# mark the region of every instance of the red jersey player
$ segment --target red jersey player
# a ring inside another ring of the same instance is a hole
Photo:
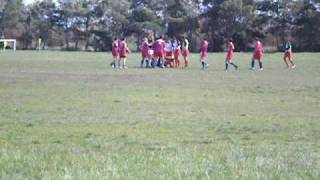
[[[295,63],[292,60],[293,55],[291,42],[288,40],[287,40],[284,46],[285,51],[284,55],[284,59],[283,57],[285,64],[286,62],[287,68],[290,68],[290,66],[291,64],[291,68],[294,68],[296,67]],[[290,65],[289,64],[290,62]]]
[[[182,43],[182,56],[184,57],[185,67],[186,68],[190,67],[189,66],[189,61],[188,57],[190,52],[189,51],[189,42],[187,38],[184,38],[183,42]]]
[[[233,41],[234,40],[230,39],[227,46],[227,54],[225,62],[225,70],[229,70],[228,69],[229,64],[233,66],[235,66],[233,67],[237,70],[238,68],[239,67],[232,62],[234,57],[234,51],[235,47],[233,43]]]
[[[147,62],[149,60],[149,56],[148,51],[149,53],[149,47],[150,45],[147,38],[143,38],[143,41],[140,47],[142,58],[140,67],[143,68],[144,61],[145,62]]]
[[[175,37],[174,40],[173,44],[174,52],[174,58],[175,68],[179,68],[180,64],[180,60],[179,57],[181,53],[181,48],[180,50],[181,46],[180,43]]]
[[[116,68],[117,68],[117,66],[119,62],[119,41],[116,37],[112,43],[112,52],[113,60],[111,64],[110,63],[111,67]]]
[[[262,57],[263,59],[263,48],[262,43],[258,40],[260,39],[256,38],[255,48],[253,54],[251,66],[251,68],[249,69],[254,70],[255,68],[255,60],[258,60],[259,64],[260,70],[263,70]]]
[[[130,49],[129,49],[125,38],[123,38],[120,43],[119,46],[120,61],[122,60],[123,63],[122,66],[125,70],[126,69],[128,68],[126,65],[127,52],[130,52]]]
[[[154,58],[157,62],[157,66],[162,67],[160,68],[164,68],[164,50],[165,42],[162,38],[161,36],[153,43],[154,57]]]
[[[209,44],[207,40],[205,38],[202,43],[200,55],[200,61],[202,66],[202,70],[205,70],[209,66],[207,62],[208,54],[208,46]]]

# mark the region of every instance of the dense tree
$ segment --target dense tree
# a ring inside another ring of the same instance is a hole
[[[197,1],[187,0],[169,0],[166,7],[164,19],[165,19],[165,23],[167,27],[167,33],[169,37],[174,37],[172,36],[180,37],[184,36],[188,38],[190,42],[190,47],[192,51],[198,51],[199,49],[200,42],[199,25],[198,16],[200,13]]]
[[[26,33],[29,37],[31,34],[29,31],[32,31],[32,36],[35,39],[42,38],[45,45],[48,44],[49,46],[60,45],[56,43],[57,39],[54,39],[54,35],[57,31],[56,23],[58,22],[57,19],[56,11],[57,11],[55,3],[51,0],[45,0],[43,1],[35,3],[33,6],[28,7],[28,11],[27,11],[25,16],[27,20],[26,21]],[[36,44],[32,47],[36,49]]]
[[[298,50],[319,51],[320,51],[320,36],[319,38],[320,30],[320,2],[317,0],[305,0],[300,4],[301,6],[302,7],[298,9],[296,17],[296,22],[295,27],[294,36],[293,36],[296,42],[296,46]]]
[[[320,40],[318,35],[320,31],[320,0],[298,0],[294,1],[286,0],[273,1],[269,0],[168,0],[62,0],[55,1],[51,0],[38,1],[25,7],[21,0],[0,0],[0,34],[7,38],[14,38],[18,40],[18,48],[30,49],[36,47],[37,38],[42,37],[47,48],[59,47],[63,49],[86,50],[94,50],[98,51],[109,50],[111,42],[114,37],[129,37],[130,45],[139,44],[143,36],[153,37],[165,34],[169,37],[176,37],[187,36],[191,43],[191,51],[198,51],[200,40],[205,37],[210,41],[210,51],[224,51],[227,39],[233,38],[238,51],[250,50],[254,37],[261,38],[268,50],[281,50],[284,38],[292,38],[295,50],[320,51]]]
[[[0,1],[0,36],[4,35],[3,34],[4,29],[3,24],[4,9],[5,5],[6,5],[6,1]]]
[[[251,33],[255,30],[251,29],[255,15],[254,12],[254,5],[253,1],[247,0],[236,0],[224,1],[214,0],[212,1],[206,1],[207,4],[203,4],[208,7],[203,16],[205,19],[202,31],[203,33],[207,34],[209,40],[215,45],[211,47],[211,50],[216,51],[222,51],[225,47],[225,43],[229,38],[233,38],[238,46],[237,50],[246,50],[248,42],[253,34]]]
[[[95,36],[94,39],[94,43],[97,47],[94,49],[107,50],[111,50],[111,44],[113,37],[120,37],[129,36],[130,34],[127,27],[130,25],[130,16],[129,12],[130,8],[130,2],[127,0],[116,0],[118,1],[110,0],[103,0],[96,6],[95,11],[96,13],[94,23],[94,27],[92,32]]]
[[[282,0],[280,1],[262,1],[257,3],[257,7],[258,17],[256,20],[254,25],[257,27],[264,27],[259,31],[262,36],[269,40],[268,45],[278,48],[281,48],[283,42],[286,37],[290,37],[295,27],[294,25],[296,20],[295,17],[295,11],[297,7],[297,3],[289,0]]]
[[[3,9],[1,15],[1,19],[0,32],[6,37],[12,37],[21,36],[21,32],[18,30],[22,28],[20,21],[21,23],[21,18],[23,7],[22,0],[10,0],[5,3],[1,3],[3,7]]]

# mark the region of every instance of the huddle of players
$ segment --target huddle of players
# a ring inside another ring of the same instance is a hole
[[[144,38],[142,43],[140,46],[141,53],[142,57],[141,63],[140,65],[142,69],[144,67],[149,68],[153,68],[158,67],[162,68],[166,67],[175,68],[179,68],[180,66],[180,55],[184,56],[183,57],[184,63],[184,67],[187,68],[189,67],[189,43],[188,39],[184,38],[181,42],[176,38],[171,39],[173,40],[168,39],[164,40],[160,35],[154,42],[150,41],[146,38]]]
[[[146,38],[144,38],[140,47],[142,58],[141,62],[140,67],[153,68],[158,67],[162,68],[166,67],[175,68],[180,68],[180,56],[182,55],[184,62],[184,68],[189,68],[189,43],[188,39],[184,37],[181,41],[176,38],[164,40],[160,35],[154,42],[150,41]],[[127,53],[130,52],[125,37],[119,41],[118,39],[114,39],[112,46],[112,54],[114,58],[113,62],[110,65],[114,68],[122,68],[127,69],[126,63]],[[255,61],[258,61],[259,65],[259,70],[263,70],[263,54],[264,52],[262,44],[258,38],[256,38],[255,48],[253,53],[251,65],[251,70],[255,70]],[[227,53],[225,61],[225,70],[229,70],[229,65],[231,65],[237,70],[239,66],[233,63],[235,47],[231,38],[227,45]],[[207,63],[208,53],[208,49],[209,43],[205,38],[202,42],[200,50],[200,59],[201,67],[203,70],[208,68],[209,64]],[[284,58],[283,58],[288,68],[295,68],[296,66],[292,59],[293,54],[292,51],[292,46],[290,42],[291,41],[287,41],[284,47],[285,51]]]
[[[141,63],[141,67],[153,68],[158,67],[162,68],[167,67],[176,68],[180,67],[180,57],[182,54],[184,62],[184,67],[187,68],[189,67],[189,43],[188,39],[184,38],[181,42],[175,38],[172,41],[168,39],[164,40],[161,36],[154,41],[149,41],[148,38],[144,38],[140,46],[141,53],[142,57]],[[112,46],[112,53],[114,60],[110,65],[114,68],[127,68],[126,63],[127,54],[130,50],[124,37],[122,40],[114,39]]]

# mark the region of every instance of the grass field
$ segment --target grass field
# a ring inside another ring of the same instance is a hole
[[[224,72],[224,54],[211,54],[209,59],[210,67],[207,71],[200,71],[198,55],[192,55],[192,68],[187,70],[158,69],[152,70],[138,68],[140,56],[136,54],[129,56],[129,70],[114,70],[109,67],[110,53],[61,52],[0,52],[0,179],[166,179],[320,179],[320,54],[304,53],[295,54],[298,67],[293,70],[285,68],[281,54],[267,54],[265,60],[265,71],[248,71],[250,60],[250,54],[237,54],[237,62],[241,70]]]

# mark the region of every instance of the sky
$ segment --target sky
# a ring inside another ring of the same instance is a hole
[[[26,5],[34,3],[36,1],[42,1],[40,0],[23,0],[24,4],[26,4]]]
[[[36,0],[24,0],[25,5],[26,4],[30,4],[34,2]]]

